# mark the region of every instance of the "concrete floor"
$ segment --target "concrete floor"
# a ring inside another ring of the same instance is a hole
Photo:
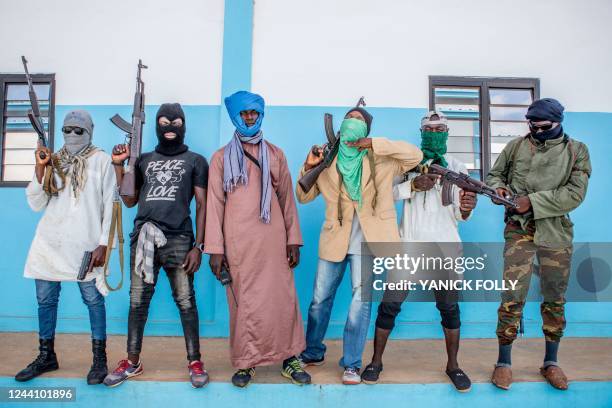
[[[381,375],[381,383],[444,383],[449,381],[444,373],[445,360],[444,343],[438,339],[419,340],[393,340],[389,342],[384,359],[384,370]],[[564,338],[559,353],[560,362],[570,381],[612,381],[612,338]],[[137,381],[187,381],[187,374],[184,339],[180,337],[145,337],[142,358],[145,370],[144,374],[133,379]],[[60,369],[44,376],[64,378],[85,378],[91,363],[90,336],[83,334],[59,334],[56,339],[56,350],[60,364]],[[36,333],[13,333],[1,332],[0,337],[0,376],[12,377],[34,359],[37,353],[38,342]],[[466,339],[461,342],[460,359],[461,366],[474,382],[488,382],[497,356],[497,341],[493,339]],[[544,381],[538,371],[543,357],[544,339],[519,339],[515,344],[513,352],[513,374],[516,382]],[[234,371],[229,363],[228,343],[226,339],[201,338],[203,359],[212,381],[229,382]],[[341,351],[341,340],[326,341],[328,351],[324,366],[307,368],[316,384],[332,384],[340,382],[341,370],[337,364]],[[111,336],[108,341],[109,366],[125,357],[126,336]],[[279,374],[280,365],[257,368],[255,383],[283,383],[287,381]],[[364,367],[369,361],[373,345],[369,341],[364,356]]]

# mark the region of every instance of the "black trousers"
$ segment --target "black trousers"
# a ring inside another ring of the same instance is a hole
[[[461,323],[459,305],[456,301],[452,300],[457,297],[456,291],[435,290],[434,293],[436,301],[436,306],[440,313],[442,326],[447,329],[458,329]],[[379,304],[376,322],[376,327],[381,329],[392,330],[395,325],[395,319],[400,312],[402,304],[408,295],[409,291],[403,291],[399,296],[396,292],[391,295],[384,294],[382,302]]]
[[[168,276],[173,298],[179,310],[186,344],[187,355],[188,361],[200,360],[199,327],[199,319],[193,282],[193,275],[188,275],[181,266],[188,252],[192,247],[192,237],[188,235],[180,235],[178,236],[168,236],[166,245],[155,249],[154,262],[154,283],[151,284],[144,282],[144,278],[137,275],[134,266],[135,262],[136,242],[131,247],[131,267],[130,306],[128,322],[128,330],[127,351],[131,354],[140,354],[142,348],[143,334],[148,315],[150,303],[154,293],[160,269],[162,266]]]

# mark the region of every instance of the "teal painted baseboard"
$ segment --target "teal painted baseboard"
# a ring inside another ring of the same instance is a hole
[[[321,408],[345,406],[365,407],[374,406],[393,406],[463,408],[498,407],[520,408],[567,407],[612,407],[612,382],[572,382],[568,391],[559,391],[542,382],[531,382],[515,383],[510,391],[502,391],[490,384],[474,384],[470,393],[457,393],[450,384],[390,384],[347,386],[336,384],[297,386],[289,384],[253,384],[245,389],[238,389],[228,383],[213,383],[202,389],[194,389],[186,382],[164,382],[130,381],[116,388],[107,388],[101,385],[87,386],[84,379],[38,378],[25,384],[6,377],[0,377],[0,387],[76,387],[76,401],[62,404],[38,403],[29,403],[25,406],[32,408],[56,406],[77,407],[94,405],[98,408],[121,406],[127,404],[132,407],[187,406],[204,406],[220,408],[246,406],[250,408],[290,406],[299,401],[299,408]]]

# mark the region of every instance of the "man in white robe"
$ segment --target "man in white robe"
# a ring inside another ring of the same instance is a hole
[[[104,282],[103,269],[111,220],[116,178],[109,155],[91,144],[93,125],[91,117],[87,112],[78,110],[67,113],[62,129],[65,145],[54,155],[46,147],[39,147],[35,153],[36,159],[35,175],[26,189],[27,202],[34,211],[45,211],[37,227],[24,270],[24,276],[35,280],[38,305],[40,355],[14,378],[19,381],[27,381],[43,373],[60,368],[54,350],[54,339],[57,320],[57,308],[62,281],[76,281],[85,251],[93,251],[87,274],[78,284],[84,303],[88,308],[92,333],[93,364],[87,378],[88,384],[100,384],[107,374],[106,349],[106,316],[104,296],[109,292]]]

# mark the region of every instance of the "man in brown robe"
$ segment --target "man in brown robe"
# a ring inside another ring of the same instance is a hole
[[[299,263],[299,247],[303,245],[290,174],[285,156],[281,149],[264,140],[260,128],[264,114],[264,101],[262,97],[242,90],[225,99],[227,110],[236,130],[230,142],[213,154],[210,165],[205,236],[205,252],[209,254],[211,270],[219,278],[224,267],[231,274],[233,294],[227,289],[230,318],[230,352],[232,365],[238,370],[232,377],[232,383],[240,388],[248,385],[255,373],[255,367],[275,364],[282,361],[282,375],[298,385],[310,383],[310,375],[304,371],[296,357],[305,347],[304,331],[295,288],[292,270]]]

